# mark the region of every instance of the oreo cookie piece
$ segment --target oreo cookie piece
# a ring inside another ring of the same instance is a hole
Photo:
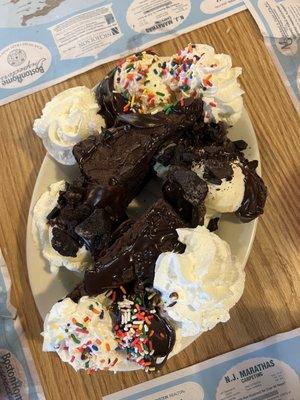
[[[72,257],[76,257],[76,255],[80,247],[81,247],[78,241],[73,238],[65,231],[59,228],[55,227],[52,230],[52,236],[53,234],[51,241],[52,247],[63,256]]]

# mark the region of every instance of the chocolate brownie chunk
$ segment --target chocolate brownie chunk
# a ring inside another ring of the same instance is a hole
[[[149,176],[150,170],[150,163],[159,146],[171,136],[176,135],[176,131],[171,131],[166,127],[139,129],[128,126],[111,129],[108,134],[92,136],[74,146],[73,152],[83,174],[87,180],[95,182],[103,187],[108,193],[116,187],[124,191],[125,202],[124,207],[133,199],[143,186]]]
[[[162,200],[159,200],[102,254],[96,262],[94,267],[86,271],[84,279],[86,292],[90,295],[98,294],[109,288],[118,287],[132,281],[136,282],[138,289],[153,284],[155,264],[160,253],[168,251],[181,252],[185,249],[178,239],[176,228],[183,227],[186,225],[173,210],[170,206]]]
[[[91,215],[82,222],[75,227],[75,233],[82,238],[86,246],[91,252],[92,254],[96,254],[107,245],[111,237],[112,227],[112,222],[110,218],[108,213],[103,209],[95,209]]]
[[[203,176],[204,180],[213,184],[219,185],[222,183],[222,179],[231,180],[233,175],[233,171],[231,163],[223,160],[213,159],[206,159],[204,163],[204,171]]]
[[[176,212],[181,216],[184,221],[194,227],[198,225],[203,225],[203,223],[205,212],[204,200],[207,194],[208,190],[207,184],[194,172],[190,170],[178,167],[171,167],[167,175],[166,181],[164,183],[162,189],[164,197],[173,207]]]

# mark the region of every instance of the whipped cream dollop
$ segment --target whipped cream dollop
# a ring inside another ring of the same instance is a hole
[[[104,295],[100,295],[95,297],[84,296],[79,300],[78,304],[67,298],[55,304],[47,315],[44,322],[44,331],[42,334],[44,338],[43,347],[43,351],[51,351],[56,352],[63,361],[68,363],[77,371],[83,369],[89,372],[99,370],[117,370],[122,362],[126,362],[119,352],[116,351],[118,344],[114,337],[111,318],[105,304],[106,300]]]
[[[70,165],[75,164],[75,160],[72,151],[74,145],[92,134],[99,133],[105,125],[103,117],[98,114],[99,107],[96,101],[94,93],[91,89],[83,86],[77,86],[69,89],[60,93],[51,99],[46,105],[42,111],[42,116],[34,121],[33,129],[39,137],[41,137],[44,145],[49,154],[57,161],[63,164]]]
[[[206,180],[204,176],[204,165],[196,165],[192,168],[194,172],[196,172],[201,179],[205,180],[208,186],[208,193],[205,199],[205,204],[208,210],[211,210],[210,214],[219,213],[229,213],[237,211],[240,207],[242,203],[244,197],[245,189],[245,177],[242,170],[240,166],[237,162],[233,162],[231,165],[233,172],[231,180],[227,180],[223,177],[221,184],[214,184]]]
[[[124,62],[116,68],[114,85],[116,91],[123,94],[129,102],[124,108],[125,113],[134,107],[143,113],[155,113],[163,110],[167,113],[172,112],[172,106],[188,97],[202,97],[204,103],[205,121],[223,121],[233,126],[240,117],[243,109],[242,89],[237,81],[242,72],[240,67],[233,68],[231,57],[225,54],[217,54],[213,47],[203,44],[189,45],[170,57],[162,57],[144,52],[126,58]]]
[[[186,245],[185,253],[181,254],[170,252],[163,253],[158,257],[155,268],[154,288],[160,291],[166,312],[181,328],[182,337],[196,335],[211,329],[219,322],[225,322],[230,318],[229,311],[237,302],[240,298],[244,289],[245,273],[240,263],[233,259],[229,245],[215,234],[201,225],[193,229],[189,228],[177,229],[179,241]]]
[[[59,196],[59,192],[65,190],[65,181],[62,180],[50,185],[47,191],[41,195],[33,210],[32,225],[32,230],[33,238],[37,241],[39,240],[41,247],[43,256],[47,259],[50,265],[50,271],[53,273],[57,273],[59,268],[63,266],[72,271],[76,271],[80,272],[85,270],[87,266],[91,264],[92,260],[90,253],[84,246],[79,249],[75,257],[69,257],[63,256],[56,251],[51,245],[52,233],[52,227],[48,224],[47,217],[52,210],[57,205],[57,201]]]

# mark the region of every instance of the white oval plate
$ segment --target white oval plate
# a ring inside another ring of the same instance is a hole
[[[52,158],[48,155],[46,155],[39,172],[32,197],[30,207],[27,226],[26,247],[27,264],[29,279],[33,295],[38,309],[43,320],[46,314],[57,301],[65,296],[83,277],[62,267],[56,276],[51,274],[47,260],[44,259],[37,243],[33,239],[31,230],[32,220],[32,211],[35,204],[43,192],[45,192],[50,184],[63,179],[70,180],[78,174],[78,168],[75,166],[66,166],[59,164]],[[252,246],[256,230],[257,219],[247,224],[243,224],[233,215],[222,215],[217,233],[221,238],[229,243],[233,254],[245,267]],[[260,160],[258,147],[255,133],[248,115],[244,110],[242,117],[234,127],[230,129],[229,138],[234,140],[241,139],[245,140],[248,144],[245,154],[247,158]],[[157,197],[156,190],[158,187],[153,179],[145,188],[141,193],[130,205],[130,215],[133,216],[139,214],[154,202]],[[174,355],[185,348],[195,340],[198,336],[191,336],[193,337],[183,338],[181,346],[171,354]],[[126,371],[137,369],[136,365],[132,363],[126,367]],[[260,175],[260,164],[257,171]]]

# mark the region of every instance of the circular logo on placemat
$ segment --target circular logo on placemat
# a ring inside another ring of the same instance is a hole
[[[22,65],[25,61],[27,57],[25,51],[21,49],[17,49],[13,50],[8,53],[7,60],[8,64],[14,67],[16,67]]]
[[[51,54],[47,47],[40,43],[36,42],[27,42],[23,41],[21,42],[14,43],[0,50],[0,89],[14,89],[23,87],[31,84],[43,76],[49,68],[51,64]]]

